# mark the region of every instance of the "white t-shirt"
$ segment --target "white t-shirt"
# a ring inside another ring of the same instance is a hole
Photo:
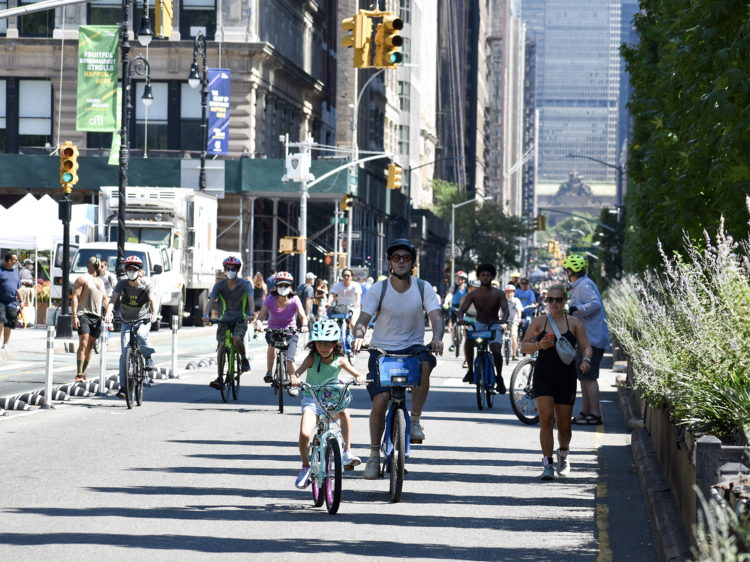
[[[371,344],[389,351],[396,351],[417,345],[424,345],[425,327],[423,305],[415,278],[411,278],[410,288],[403,294],[398,293],[392,286],[389,279],[374,284],[367,292],[362,307],[362,311],[372,316],[376,313],[382,292],[383,283],[388,283],[388,288],[380,310],[379,316],[375,324]],[[440,304],[431,284],[425,281],[424,294],[424,310],[429,313],[440,308]]]
[[[511,323],[519,322],[520,319],[523,312],[523,306],[521,302],[517,297],[513,297],[508,303],[509,313],[508,322]]]
[[[347,288],[343,282],[336,283],[331,291],[332,294],[336,294],[337,296],[336,303],[353,307],[356,303],[356,296],[362,294],[362,288],[360,284],[356,282],[351,282]]]

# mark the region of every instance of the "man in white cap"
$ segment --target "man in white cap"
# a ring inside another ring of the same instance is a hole
[[[308,321],[308,326],[312,326],[313,321],[312,312],[312,304],[314,296],[314,291],[313,286],[314,282],[317,277],[314,273],[308,272],[305,276],[305,282],[298,287],[296,292],[301,302]]]

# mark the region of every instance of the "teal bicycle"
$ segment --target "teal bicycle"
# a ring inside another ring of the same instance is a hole
[[[328,513],[334,514],[338,511],[341,499],[343,470],[352,470],[353,466],[344,468],[342,458],[344,446],[339,424],[334,419],[335,414],[344,411],[351,401],[350,386],[357,383],[353,380],[347,383],[333,381],[324,385],[314,386],[301,382],[299,387],[304,390],[310,390],[314,401],[326,412],[318,417],[317,429],[310,443],[310,478],[315,507],[321,507],[325,502]]]

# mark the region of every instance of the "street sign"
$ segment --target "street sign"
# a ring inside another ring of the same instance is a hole
[[[347,224],[347,220],[346,217],[339,217],[338,222],[338,224],[345,225]],[[335,217],[331,217],[330,220],[330,224],[336,224],[336,219]]]
[[[351,239],[354,240],[361,240],[362,235],[361,231],[352,231],[352,234]]]
[[[358,176],[356,175],[350,175],[349,178],[349,182],[351,186],[356,187],[358,184]]]

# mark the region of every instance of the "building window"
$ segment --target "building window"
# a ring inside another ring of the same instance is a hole
[[[181,39],[195,38],[200,30],[207,39],[214,40],[216,28],[216,13],[215,0],[183,0],[181,5],[180,22]]]
[[[398,81],[398,86],[399,104],[400,110],[405,111],[410,111],[410,83],[403,81]]]
[[[141,100],[144,90],[145,82],[137,82],[135,89],[135,95],[133,102],[135,109],[135,124],[134,145],[135,149],[144,149],[144,145],[150,150],[166,150],[168,146],[168,82],[152,82],[152,93],[154,100],[150,107],[146,107]]]
[[[3,18],[5,19],[0,20],[0,36],[5,36],[7,31],[7,18]],[[7,0],[3,1],[0,1],[0,10],[4,10],[8,9],[8,5]]]
[[[121,25],[122,21],[122,0],[100,0],[95,3],[88,4],[88,21],[89,25]]]
[[[181,97],[180,112],[181,116],[180,139],[180,150],[198,151],[202,151],[201,124],[202,110],[200,86],[193,88],[186,82],[181,85]]]
[[[29,147],[43,147],[47,143],[51,143],[52,125],[52,83],[46,80],[19,80],[19,122],[18,126],[19,138],[19,145]]]
[[[406,24],[410,24],[411,0],[400,0],[400,19]]]
[[[403,46],[401,50],[403,57],[403,63],[407,64],[410,63],[410,59],[411,51],[410,44],[411,42],[409,37],[403,37]]]
[[[18,29],[20,37],[42,37],[51,38],[55,25],[55,10],[43,10],[18,18]],[[32,5],[42,0],[32,0],[25,2],[18,2],[17,7]]]
[[[398,153],[402,155],[409,155],[409,134],[410,129],[409,126],[399,125],[398,142]]]

